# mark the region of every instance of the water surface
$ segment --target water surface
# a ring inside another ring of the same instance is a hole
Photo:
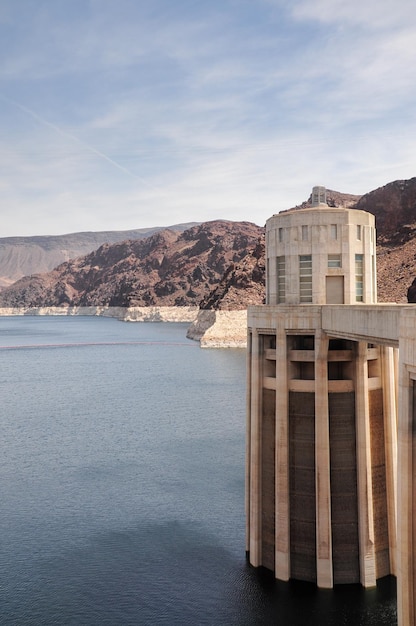
[[[393,578],[385,579],[376,590],[366,592],[360,587],[340,587],[332,591],[318,591],[312,584],[278,583],[266,572],[250,568],[245,560],[244,523],[245,357],[244,350],[204,350],[185,338],[186,325],[129,323],[94,317],[0,317],[1,470],[0,563],[0,622],[2,626],[75,625],[273,625],[396,625],[395,587]]]

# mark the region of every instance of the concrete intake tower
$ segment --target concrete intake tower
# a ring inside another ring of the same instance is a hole
[[[313,188],[311,208],[294,209],[272,216],[266,223],[266,305],[248,308],[247,460],[246,465],[247,549],[251,565],[270,568],[280,580],[296,579],[314,582],[325,589],[340,583],[360,583],[366,587],[375,586],[377,579],[393,573],[398,579],[398,613],[401,626],[415,624],[414,570],[416,563],[413,544],[416,525],[414,483],[416,462],[412,431],[416,429],[416,309],[413,305],[377,304],[376,273],[376,237],[374,216],[361,210],[328,207],[324,187]]]

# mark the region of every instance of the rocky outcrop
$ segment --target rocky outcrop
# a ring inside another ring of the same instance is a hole
[[[356,204],[356,208],[367,211],[375,215],[378,241],[379,245],[398,246],[415,237],[416,219],[416,177],[408,180],[397,180],[364,195]]]
[[[247,309],[241,310],[203,310],[199,311],[197,318],[191,325],[187,332],[187,337],[199,341],[202,348],[245,348],[247,339]]]
[[[221,280],[213,290],[203,298],[200,304],[201,310],[216,310],[231,311],[245,309],[250,305],[264,304],[265,292],[265,253],[264,234],[262,234],[253,250],[247,254],[237,263],[231,263],[225,272]]]
[[[407,297],[408,303],[416,303],[416,278],[415,278],[409,288],[407,292]]]
[[[114,245],[105,244],[90,254],[65,263],[48,273],[25,277],[0,293],[0,307],[73,307],[100,306],[111,307],[196,306],[214,290],[230,266],[237,266],[253,253],[263,232],[262,228],[247,222],[232,222],[219,220],[198,225],[180,233],[168,229],[157,233],[141,241],[126,241]],[[244,291],[240,290],[241,296],[240,309],[244,306]]]
[[[356,204],[356,208],[367,211],[375,215],[377,234],[377,268],[378,298],[379,302],[386,302],[407,303],[408,289],[414,279],[416,272],[416,177],[408,180],[397,180],[368,193],[361,197]]]
[[[252,252],[248,254],[238,263],[233,263],[229,266],[219,284],[200,303],[201,308],[196,319],[188,330],[187,337],[200,341],[201,347],[245,347],[247,335],[247,306],[263,304],[265,295],[265,259],[264,238],[263,234]]]
[[[385,244],[377,246],[377,272],[378,298],[379,302],[385,302],[406,303],[408,300],[408,290],[413,281],[416,274],[416,239],[412,239],[402,245],[387,245]]]
[[[6,287],[25,276],[41,273],[48,272],[62,263],[89,253],[105,243],[114,243],[132,239],[143,239],[161,230],[161,226],[123,231],[84,232],[53,236],[14,237],[0,238],[0,289]],[[179,233],[197,224],[195,223],[171,225],[169,229]]]

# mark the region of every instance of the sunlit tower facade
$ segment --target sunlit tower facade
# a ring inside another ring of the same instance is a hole
[[[248,315],[247,484],[247,549],[251,565],[269,568],[279,580],[298,579],[317,583],[319,587],[329,588],[338,583],[360,583],[367,587],[374,586],[378,578],[396,573],[397,441],[397,351],[388,342],[377,344],[368,339],[368,314],[363,319],[363,328],[354,326],[353,332],[345,333],[336,324],[337,316],[368,311],[368,306],[377,304],[376,269],[376,237],[374,216],[364,211],[327,206],[325,187],[313,187],[311,207],[287,211],[273,216],[266,223],[266,306],[250,307]]]

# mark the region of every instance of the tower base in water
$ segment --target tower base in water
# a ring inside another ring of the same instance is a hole
[[[319,587],[330,588],[335,584],[358,583],[373,588],[378,578],[391,574],[397,576],[398,625],[416,625],[416,305],[377,304],[374,216],[359,210],[327,207],[324,188],[314,188],[311,208],[292,210],[271,217],[266,226],[266,305],[248,308],[248,350],[246,490],[247,516],[247,548],[250,564],[271,569],[279,580],[296,579],[315,582]]]

